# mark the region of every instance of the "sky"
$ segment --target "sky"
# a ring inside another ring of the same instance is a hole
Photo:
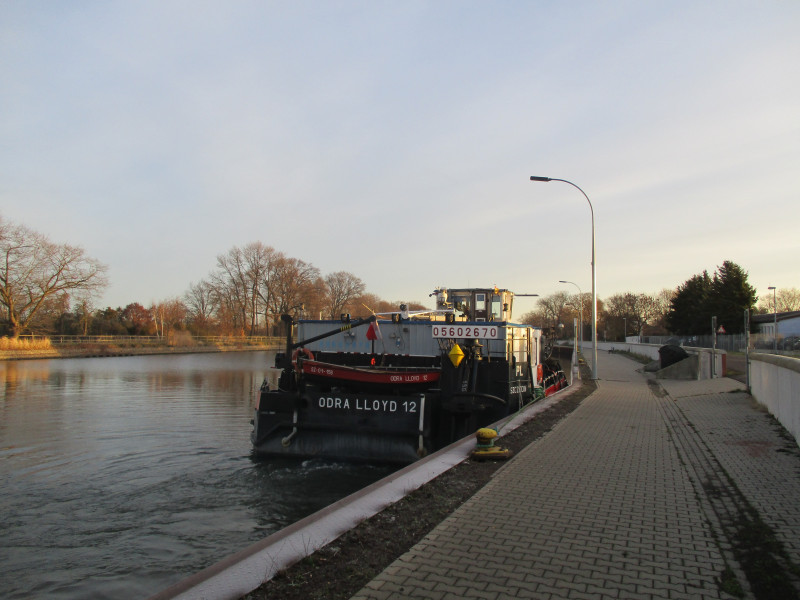
[[[76,245],[107,266],[110,284],[97,306],[144,305],[180,296],[215,269],[217,256],[256,240],[317,267],[323,275],[348,270],[383,300],[434,303],[428,296],[436,287],[495,286],[544,296],[560,291],[591,291],[592,211],[581,191],[563,182],[530,182],[531,175],[569,180],[586,193],[593,208],[598,299],[625,292],[656,293],[730,260],[742,266],[762,297],[769,286],[800,287],[800,68],[800,2],[793,0],[738,1],[377,1],[38,1],[0,0],[0,216],[47,235],[54,242]],[[535,299],[521,300],[523,310],[532,309]]]

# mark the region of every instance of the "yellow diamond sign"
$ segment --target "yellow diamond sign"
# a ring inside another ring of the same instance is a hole
[[[451,350],[448,355],[454,367],[458,367],[460,363],[463,359],[465,355],[461,349],[458,344],[454,344],[453,348]]]

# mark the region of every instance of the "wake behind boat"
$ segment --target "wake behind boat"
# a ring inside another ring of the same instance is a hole
[[[436,310],[408,311],[403,305],[399,312],[350,321],[300,320],[297,324],[297,343],[293,342],[293,318],[283,315],[287,330],[286,350],[276,356],[273,381],[266,380],[259,391],[251,437],[256,455],[314,457],[350,460],[408,463],[492,423],[567,385],[566,378],[557,361],[542,360],[542,332],[538,327],[510,322],[514,292],[493,288],[441,289],[435,290]]]

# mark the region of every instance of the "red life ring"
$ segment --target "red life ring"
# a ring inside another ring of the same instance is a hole
[[[310,360],[314,360],[314,355],[309,349],[305,348],[299,348],[295,349],[292,355],[292,361],[296,366],[298,363],[298,358],[301,352],[305,357],[306,359]]]

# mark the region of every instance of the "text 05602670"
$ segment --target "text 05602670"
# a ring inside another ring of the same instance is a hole
[[[491,325],[473,325],[436,324],[432,326],[432,338],[468,338],[491,339],[502,339],[500,327]]]

